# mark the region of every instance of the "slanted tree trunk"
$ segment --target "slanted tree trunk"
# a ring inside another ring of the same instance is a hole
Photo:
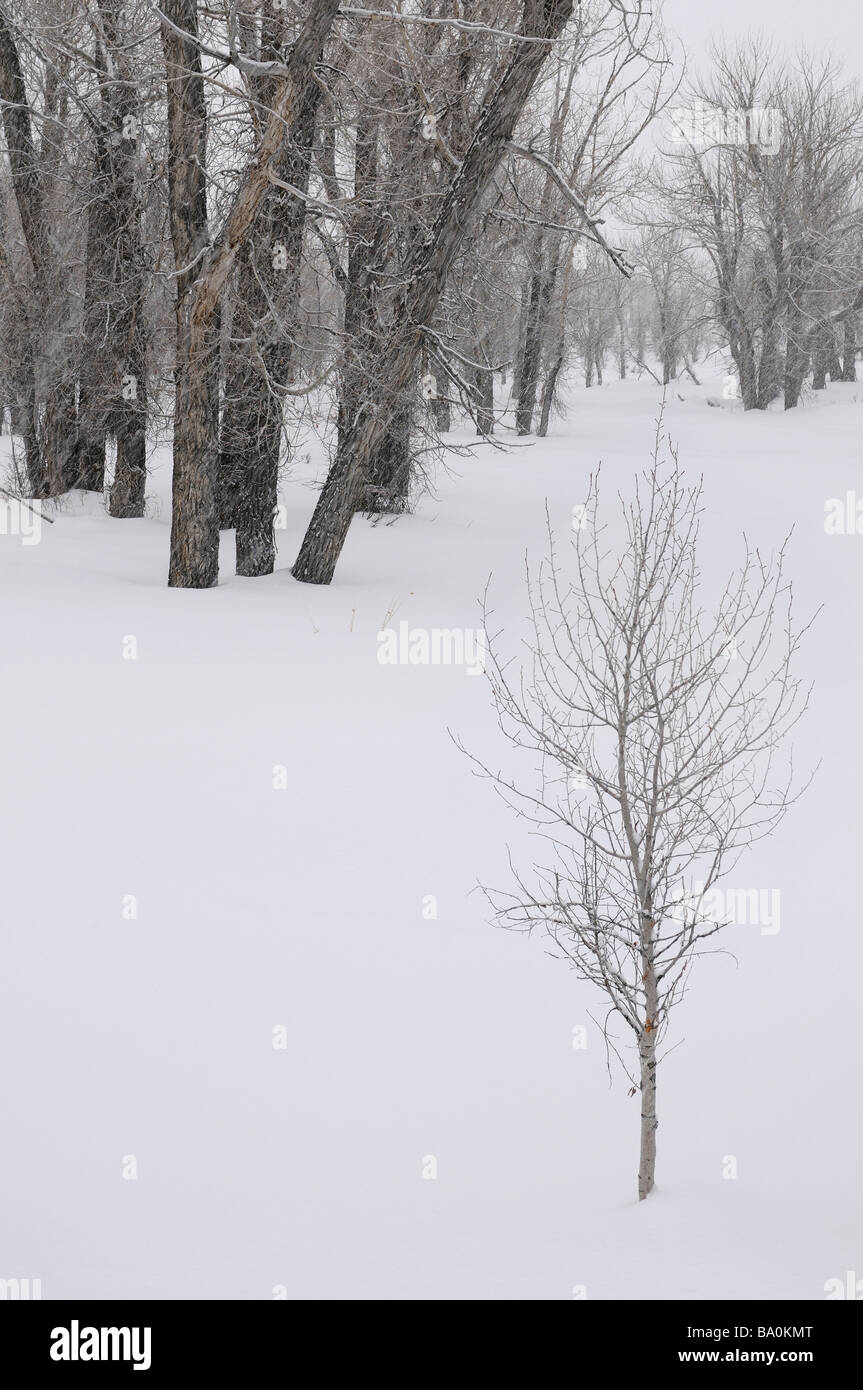
[[[548,429],[557,381],[563,362],[563,349],[561,345],[552,363],[544,384],[541,406],[540,420],[537,431],[539,437],[546,437]]]
[[[541,403],[540,420],[537,432],[539,437],[546,437],[550,420],[558,378],[564,362],[566,350],[566,326],[572,271],[572,256],[567,256],[564,267],[559,314],[556,333],[556,343],[548,373],[544,385]]]
[[[495,74],[481,120],[464,159],[448,189],[428,238],[414,247],[405,268],[404,283],[393,320],[391,337],[377,360],[374,376],[389,388],[380,406],[369,394],[362,402],[350,429],[340,443],[292,572],[301,582],[330,583],[365,481],[369,463],[387,434],[399,397],[415,378],[422,345],[423,328],[430,325],[455,256],[473,220],[545,58],[546,44],[515,40],[503,70]],[[572,13],[573,0],[525,0],[522,33],[552,39],[560,33]]]

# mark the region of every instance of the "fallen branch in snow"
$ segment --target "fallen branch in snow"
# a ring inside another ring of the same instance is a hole
[[[0,488],[0,494],[10,500],[26,507],[35,516],[41,520],[45,520],[50,524],[54,524],[54,519],[46,516],[40,511],[35,510],[27,500],[16,497],[5,489]]]

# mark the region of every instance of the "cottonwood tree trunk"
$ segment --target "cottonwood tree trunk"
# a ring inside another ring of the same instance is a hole
[[[813,377],[812,386],[814,390],[826,390],[827,376],[831,371],[835,350],[833,331],[829,319],[822,317],[816,323],[812,336],[812,355]]]
[[[114,278],[113,313],[110,328],[114,373],[109,385],[112,402],[109,423],[116,440],[115,474],[109,500],[109,513],[116,518],[139,518],[144,515],[146,482],[147,386],[147,358],[148,336],[146,318],[147,269],[142,230],[142,210],[138,191],[137,168],[140,133],[136,85],[129,70],[121,0],[99,0],[108,69],[102,81],[102,100],[110,153],[112,234],[110,248]]]
[[[254,232],[241,252],[233,337],[246,339],[233,350],[228,371],[221,437],[222,524],[236,527],[236,573],[247,578],[273,573],[276,552],[274,526],[284,421],[281,389],[289,383],[294,339],[298,318],[299,282],[305,219],[304,199],[276,186],[266,195]],[[308,191],[312,145],[321,90],[315,82],[308,92],[293,136],[275,162],[275,177],[304,194]],[[267,62],[284,53],[283,26],[266,19],[260,57]],[[264,107],[273,99],[273,83],[259,86],[259,99]]]
[[[410,444],[411,437],[413,382],[402,401],[395,409],[387,432],[370,462],[361,500],[361,510],[374,515],[397,514],[406,510],[408,504],[411,469]]]
[[[747,410],[758,409],[758,373],[754,346],[748,330],[743,329],[737,342],[732,344],[732,354],[737,370],[743,408]]]
[[[380,278],[387,261],[399,248],[390,244],[392,220],[381,200],[379,184],[379,116],[360,113],[356,127],[354,173],[354,197],[356,209],[348,240],[348,267],[344,320],[345,348],[338,422],[339,443],[347,439],[363,401],[371,391],[380,398],[390,395],[388,380],[372,377],[387,332],[378,316],[377,306]],[[411,469],[410,446],[415,382],[405,392],[389,401],[392,422],[368,464],[365,480],[356,497],[356,510],[371,514],[398,513],[407,509]],[[421,162],[394,130],[390,138],[392,165],[401,171],[400,194],[406,202],[418,190]]]
[[[380,407],[368,394],[359,407],[354,422],[339,447],[302,544],[292,574],[303,583],[331,583],[369,463],[386,436],[399,398],[415,377],[425,327],[430,325],[439,303],[449,269],[472,222],[548,51],[546,44],[517,39],[496,82],[466,156],[448,189],[429,237],[412,252],[405,269],[406,288],[401,292],[394,317],[392,337],[377,361],[377,379],[388,382],[388,391]],[[572,15],[573,0],[525,0],[522,34],[554,40]]]
[[[544,384],[541,403],[540,420],[537,432],[539,437],[546,437],[550,420],[558,378],[564,363],[566,348],[566,323],[572,267],[571,257],[566,258],[560,300],[560,309],[556,332],[556,341],[550,365]]]
[[[519,393],[516,411],[516,430],[518,435],[526,435],[531,432],[540,375],[543,335],[554,286],[554,271],[550,268],[543,268],[533,274],[530,284],[526,322],[519,373]],[[541,242],[538,248],[539,256],[544,255]]]
[[[165,0],[164,12],[168,20],[192,37],[184,38],[166,24],[162,24],[162,42],[165,59],[168,109],[169,160],[168,174],[171,233],[176,267],[177,340],[176,344],[171,547],[169,585],[179,587],[209,587],[218,580],[218,519],[216,509],[219,340],[212,321],[193,334],[191,316],[192,287],[201,271],[201,258],[209,242],[206,189],[207,114],[200,56],[196,0]]]
[[[429,407],[435,429],[440,433],[450,432],[451,426],[451,406],[448,394],[448,385],[444,369],[437,360],[432,359],[429,364],[430,373],[435,377],[438,393],[429,403]]]
[[[61,163],[66,136],[69,101],[68,75],[69,59],[63,52],[46,64],[39,155],[43,233],[47,240],[42,249],[43,274],[39,277],[38,292],[42,314],[37,380],[40,399],[42,448],[46,464],[50,495],[58,495],[78,485],[78,444],[77,391],[81,343],[78,308],[69,273],[64,263],[68,254],[64,194],[66,181],[61,175]]]
[[[377,215],[378,119],[360,110],[355,129],[353,183],[354,209],[347,237],[347,274],[344,305],[344,339],[338,417],[338,439],[340,444],[346,439],[353,424],[363,393],[365,379],[375,339],[375,264],[382,254],[382,227]]]
[[[761,352],[758,367],[756,397],[756,407],[761,410],[766,410],[779,392],[781,380],[781,365],[779,345],[779,324],[778,313],[767,319],[763,327]]]
[[[25,457],[29,488],[34,496],[45,497],[51,494],[58,469],[51,467],[38,432],[38,415],[40,400],[40,357],[41,338],[46,328],[46,285],[49,272],[48,233],[44,212],[44,190],[32,132],[30,108],[15,39],[4,11],[0,8],[0,98],[4,133],[14,195],[32,270],[30,301],[27,308],[25,329],[28,340],[22,407],[22,432],[25,443]]]
[[[108,395],[107,386],[113,368],[106,345],[110,335],[110,310],[112,274],[109,260],[112,226],[110,211],[110,171],[105,131],[101,123],[94,132],[93,153],[87,220],[86,269],[83,316],[83,338],[86,346],[82,359],[79,387],[79,445],[78,462],[80,486],[86,490],[102,492],[105,478]]]
[[[394,397],[386,408],[392,410],[391,424],[381,444],[370,458],[358,504],[359,510],[371,514],[398,514],[408,509],[412,471],[411,440],[419,370],[407,388]],[[389,131],[389,157],[392,168],[399,171],[399,212],[392,222],[396,232],[390,247],[389,277],[400,274],[401,268],[410,257],[412,249],[423,237],[425,230],[416,213],[428,192],[428,168],[434,149],[432,142],[422,139],[421,119],[418,112],[412,120],[396,123]],[[372,318],[371,361],[378,360],[382,343],[390,330],[375,312]],[[385,199],[392,194],[386,189],[382,203],[379,188],[375,188],[376,217],[389,216]],[[389,382],[385,378],[378,381],[379,395],[389,394]],[[375,265],[373,260],[368,268],[374,276]],[[439,379],[439,389],[445,383]]]
[[[474,367],[474,385],[476,396],[476,431],[478,435],[487,437],[493,435],[495,422],[494,413],[494,370],[489,364],[489,343],[487,337],[482,337],[478,345],[479,359],[487,365]]]
[[[784,409],[793,409],[798,405],[806,375],[809,369],[810,353],[810,334],[807,316],[802,307],[807,288],[809,261],[805,249],[795,254],[793,271],[789,276],[789,299],[790,307],[787,320],[787,338],[784,384]]]
[[[217,583],[219,531],[218,488],[218,394],[219,310],[224,289],[239,254],[252,232],[258,213],[273,186],[271,174],[286,142],[294,139],[316,78],[315,73],[340,0],[314,0],[276,84],[266,124],[256,154],[241,180],[222,229],[209,252],[207,248],[206,190],[204,186],[206,114],[198,44],[177,34],[170,22],[196,36],[193,0],[171,0],[162,32],[168,77],[170,134],[169,187],[174,252],[180,274],[178,289],[177,380],[174,449],[174,477],[169,586],[205,588]]]

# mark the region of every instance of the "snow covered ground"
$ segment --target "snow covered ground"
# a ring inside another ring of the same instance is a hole
[[[808,795],[735,874],[736,887],[781,891],[781,930],[731,927],[725,942],[735,954],[700,960],[659,1078],[658,1191],[643,1205],[635,1201],[639,1107],[619,1075],[609,1091],[596,996],[533,940],[492,929],[475,881],[507,885],[506,845],[525,858],[527,837],[456,749],[447,731],[505,761],[485,682],[456,667],[380,665],[376,633],[389,622],[427,628],[478,627],[477,600],[491,572],[496,616],[515,644],[524,610],[523,553],[542,554],[545,498],[561,538],[600,457],[607,503],[649,454],[660,391],[648,379],[573,390],[568,417],[528,448],[453,458],[435,497],[392,526],[356,521],[331,588],[298,586],[288,573],[315,497],[301,469],[287,483],[278,572],[263,581],[234,578],[231,537],[223,539],[222,584],[208,593],[167,590],[168,456],[158,454],[151,485],[162,519],[120,522],[74,500],[32,546],[11,534],[0,538],[3,649],[2,860],[0,1278],[41,1278],[44,1297],[331,1298],[823,1298],[828,1279],[862,1278],[860,842],[863,536],[825,534],[824,502],[863,489],[863,386],[832,386],[825,399],[785,415],[710,408],[720,378],[672,388],[665,418],[688,472],[705,474],[704,577],[712,584],[738,561],[741,531],[769,549],[795,524],[790,564],[801,612],[825,604],[800,668],[817,680],[811,711],[794,742],[800,765],[822,764]],[[587,1027],[587,1048],[572,1047],[577,1026]]]

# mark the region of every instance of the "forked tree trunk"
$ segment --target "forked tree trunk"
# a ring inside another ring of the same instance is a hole
[[[273,572],[276,554],[274,527],[282,443],[284,432],[282,388],[289,382],[298,315],[299,283],[305,219],[304,199],[275,185],[265,198],[253,236],[246,242],[240,262],[234,336],[248,340],[235,349],[229,367],[221,437],[221,524],[236,528],[236,572],[243,577],[259,577]],[[312,146],[321,88],[316,82],[309,89],[293,136],[275,162],[275,176],[304,195],[308,188]],[[283,19],[279,23],[267,17],[262,35],[261,58],[266,61],[284,59]],[[256,94],[264,108],[273,100],[274,83],[260,83]]]
[[[540,378],[543,336],[554,286],[555,275],[553,268],[546,268],[533,274],[532,280],[519,377],[520,387],[516,415],[516,430],[518,435],[526,435],[531,432]],[[540,243],[539,254],[543,255],[543,248]]]
[[[405,285],[395,309],[392,337],[378,358],[371,378],[387,382],[388,391],[380,404],[367,394],[351,427],[339,445],[292,572],[300,582],[331,583],[370,462],[386,437],[399,398],[415,378],[425,328],[432,323],[450,268],[472,222],[546,56],[547,44],[534,42],[537,35],[552,41],[563,29],[571,15],[574,0],[526,0],[522,31],[532,39],[514,42],[506,65],[492,85],[492,92],[468,151],[448,190],[428,238],[414,248],[405,269]]]
[[[275,89],[266,125],[254,157],[241,180],[220,233],[208,253],[205,184],[206,107],[198,46],[163,22],[162,35],[168,76],[170,145],[169,160],[172,237],[178,267],[188,268],[178,283],[177,390],[174,443],[174,475],[169,586],[204,588],[217,583],[219,536],[218,477],[218,394],[219,315],[222,295],[237,258],[252,232],[259,210],[273,187],[271,172],[287,141],[293,141],[307,103],[325,42],[338,11],[339,0],[313,0]],[[195,34],[196,7],[193,0],[170,0],[167,19],[191,34]]]

